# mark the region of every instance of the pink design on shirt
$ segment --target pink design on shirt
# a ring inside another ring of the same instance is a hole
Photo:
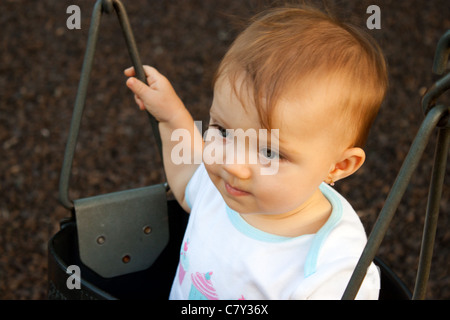
[[[212,284],[211,279],[212,271],[204,274],[197,272],[191,275],[192,283],[191,291],[188,299],[198,300],[197,299],[203,300],[207,299],[208,300],[218,300],[218,296]]]

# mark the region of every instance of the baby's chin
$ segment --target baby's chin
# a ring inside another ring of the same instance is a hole
[[[231,198],[225,195],[221,192],[223,198],[227,206],[234,211],[242,215],[255,215],[255,214],[268,216],[272,216],[274,217],[283,213],[279,207],[270,209],[271,208],[261,208],[253,204],[251,206],[243,203],[242,199]],[[253,197],[251,195],[246,197]],[[248,198],[245,200],[249,200]]]

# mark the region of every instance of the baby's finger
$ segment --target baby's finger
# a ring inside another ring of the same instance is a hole
[[[136,95],[134,95],[135,101],[139,107],[140,110],[145,110],[145,108],[144,104],[140,98]]]
[[[144,73],[145,71],[146,76],[149,76],[153,74],[159,74],[159,73],[156,68],[153,67],[148,65],[143,65]]]
[[[134,67],[130,67],[124,70],[124,74],[129,77],[134,76],[135,76],[135,72]]]
[[[162,76],[156,68],[146,65],[143,66],[143,67],[145,75],[146,75],[148,84],[150,85],[154,82],[155,82]]]
[[[152,99],[152,90],[144,83],[137,79],[133,77],[131,77],[127,80],[126,84],[131,90],[132,91],[138,96],[140,100],[145,101],[151,101]]]

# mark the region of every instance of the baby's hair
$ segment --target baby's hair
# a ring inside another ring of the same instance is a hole
[[[329,80],[340,85],[340,95],[334,100],[341,115],[334,118],[345,131],[345,135],[350,138],[352,146],[363,146],[386,92],[388,81],[385,59],[379,47],[371,37],[361,30],[349,24],[343,22],[315,8],[304,6],[305,7],[269,9],[255,16],[248,27],[237,37],[221,62],[214,80],[214,84],[222,77],[228,78],[235,85],[239,77],[243,77],[242,85],[238,88],[234,85],[234,90],[237,96],[242,98],[243,90],[248,89],[253,93],[253,99],[258,111],[261,126],[271,130],[272,114],[280,98],[288,92],[300,91],[311,81]]]

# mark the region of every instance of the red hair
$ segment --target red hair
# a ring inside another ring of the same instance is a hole
[[[214,82],[225,75],[234,85],[239,77],[244,76],[243,86],[234,89],[237,96],[242,97],[242,88],[251,89],[262,127],[270,129],[272,113],[282,95],[301,87],[302,82],[313,79],[331,79],[338,82],[342,89],[335,100],[342,115],[339,121],[351,121],[341,124],[351,138],[353,146],[360,146],[364,144],[373,121],[384,98],[388,82],[385,60],[381,51],[375,41],[361,30],[340,21],[314,8],[304,7],[300,8],[279,8],[266,11],[254,17],[251,23],[236,39],[224,57],[217,72]]]

